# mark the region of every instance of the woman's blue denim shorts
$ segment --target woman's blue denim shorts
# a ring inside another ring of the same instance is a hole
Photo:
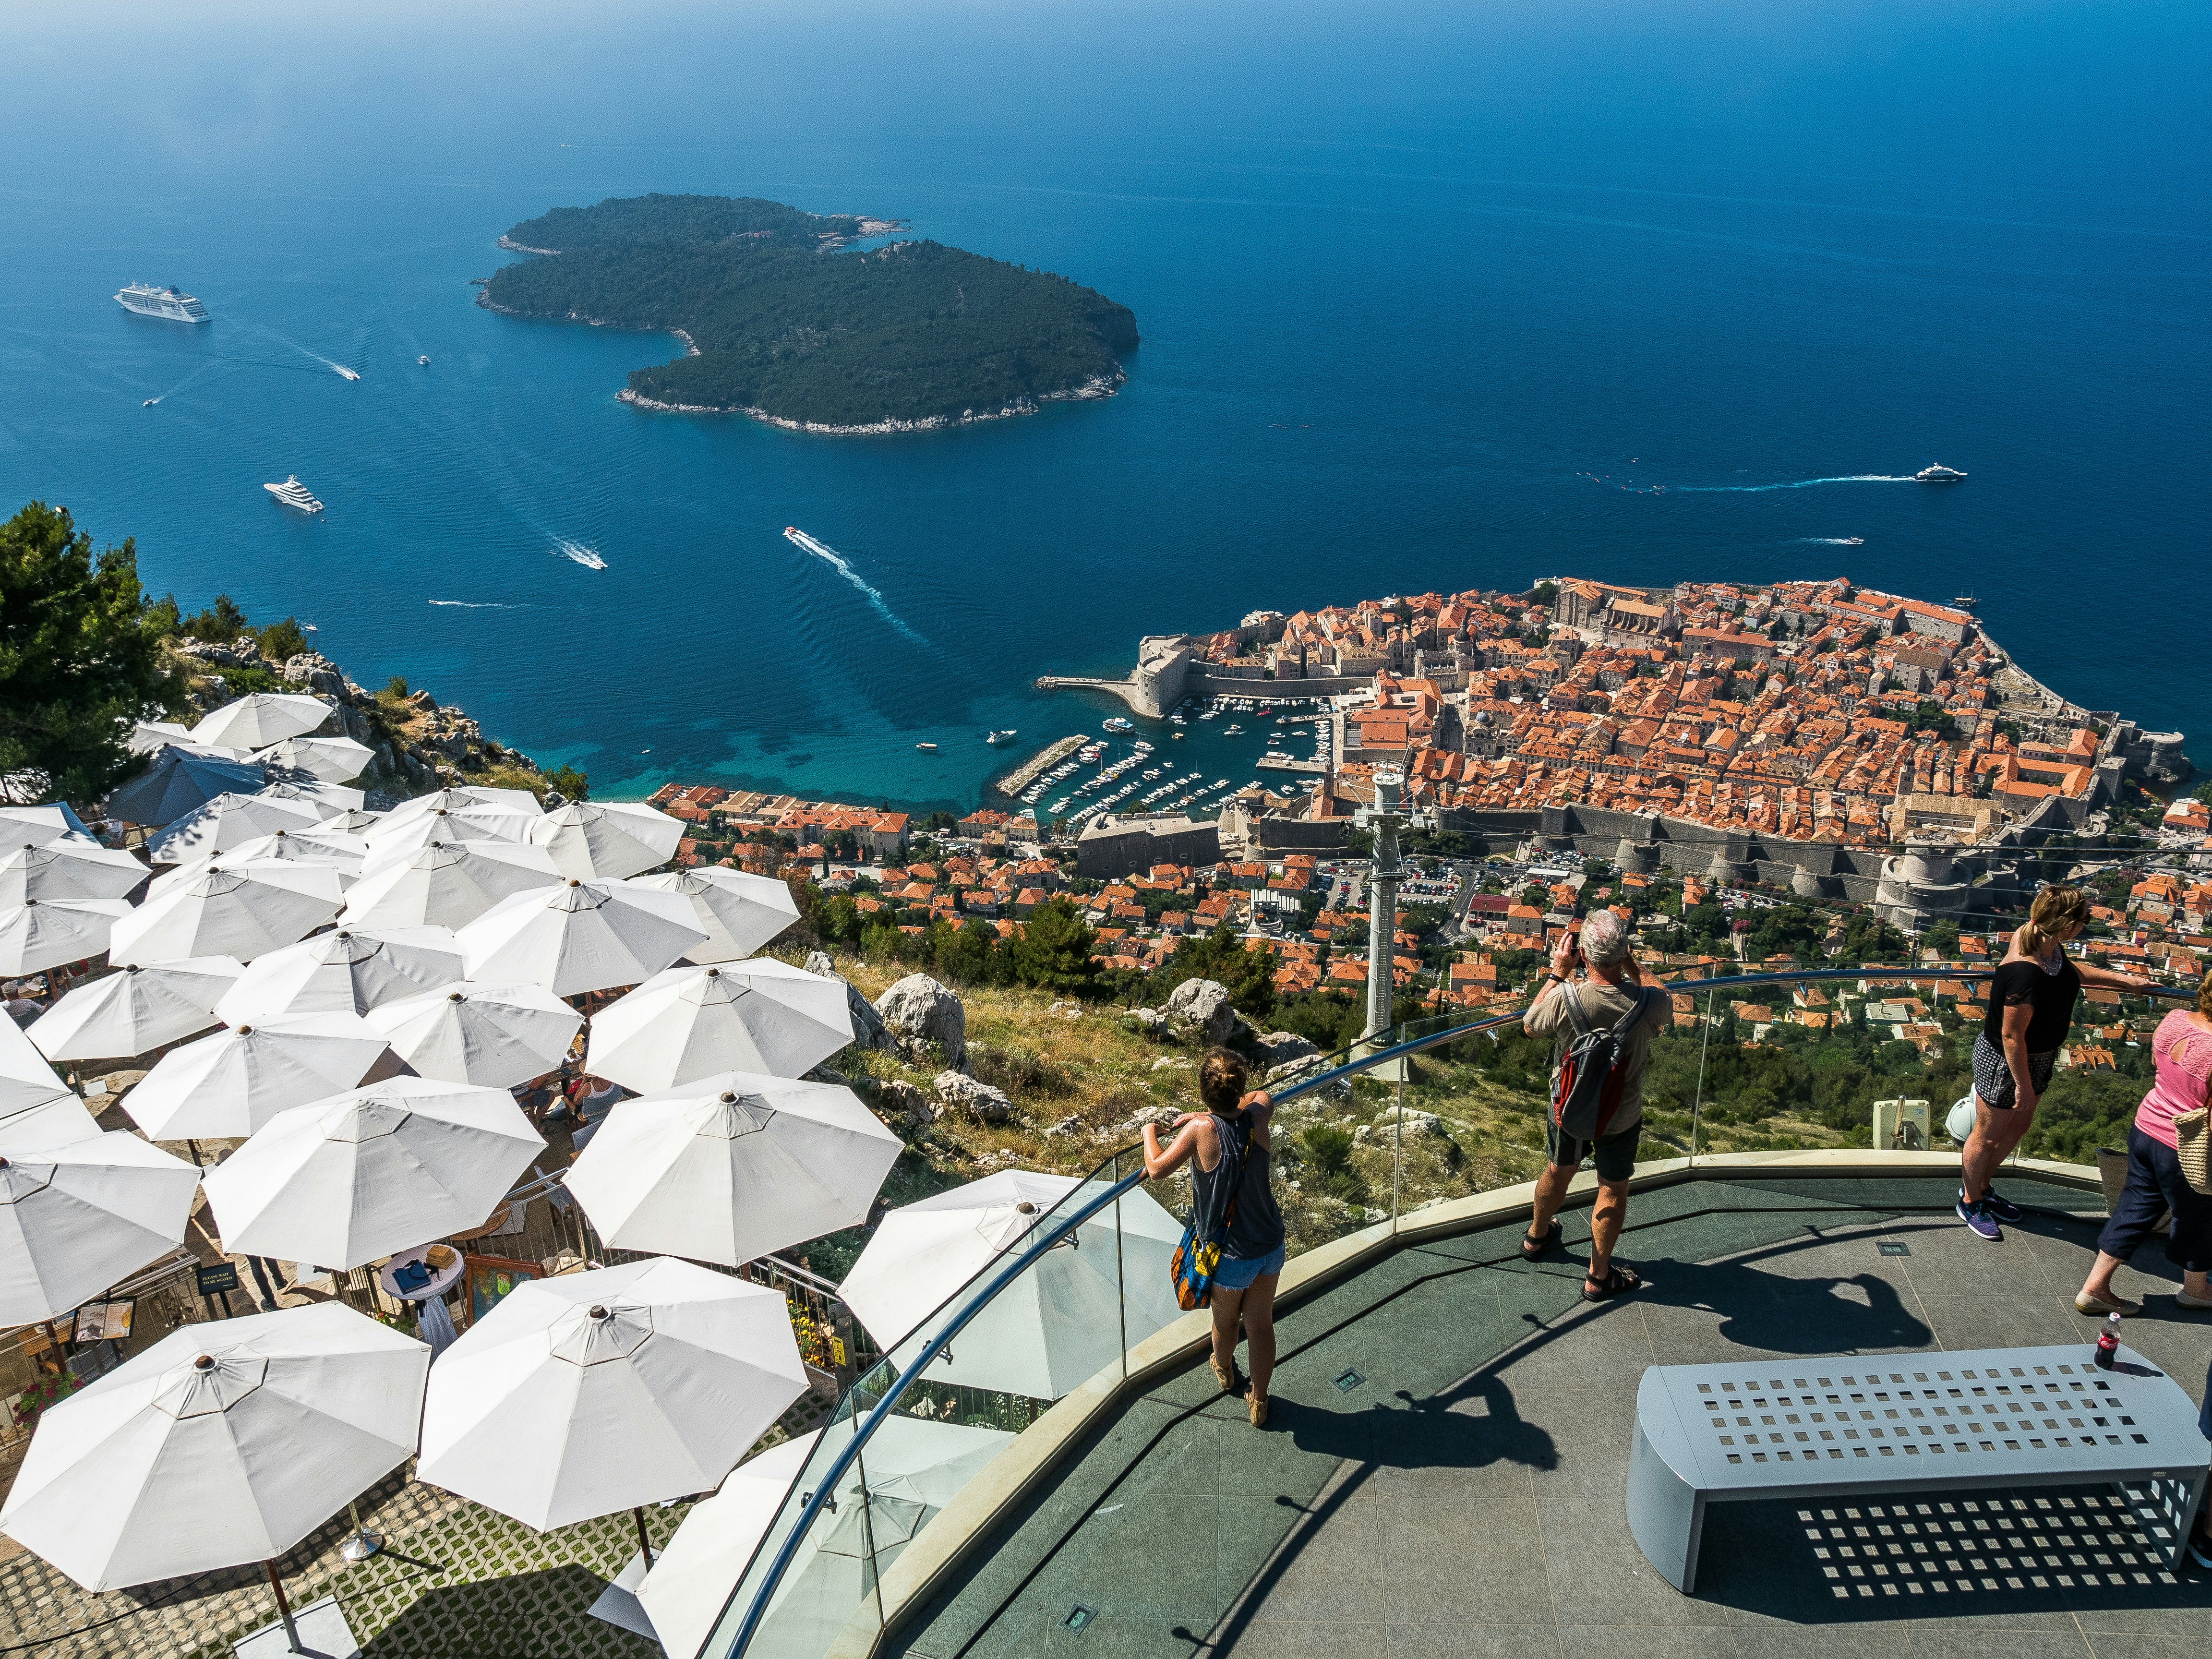
[[[1215,1287],[1232,1291],[1248,1290],[1260,1277],[1280,1273],[1286,1262],[1286,1243],[1265,1257],[1243,1260],[1224,1259],[1219,1262],[1212,1281]]]

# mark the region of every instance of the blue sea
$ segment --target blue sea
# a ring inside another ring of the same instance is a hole
[[[134,537],[148,585],[192,607],[227,591],[258,619],[295,613],[358,680],[427,685],[546,764],[574,763],[611,797],[696,779],[926,808],[969,805],[1016,753],[1116,711],[1096,698],[1034,692],[1036,674],[1119,672],[1141,635],[1398,592],[1522,586],[1559,572],[1638,583],[1836,575],[1939,600],[1971,591],[1995,636],[2067,696],[2212,742],[2201,600],[2212,315],[2206,11],[2181,4],[1073,4],[477,5],[123,7],[99,1],[0,18],[0,511],[35,497],[66,505],[102,544]],[[915,234],[1074,277],[1132,307],[1144,337],[1120,397],[926,436],[832,439],[619,404],[625,371],[680,350],[671,338],[501,318],[472,303],[505,228],[551,207],[652,191],[738,193],[907,220]],[[142,277],[199,295],[216,320],[194,330],[126,316],[108,296]],[[1212,776],[1249,758],[1215,724],[1177,747]],[[329,507],[306,520],[260,489],[295,472]],[[1936,460],[1972,475],[1954,489],[1894,481]],[[842,568],[785,540],[790,524],[839,551]]]

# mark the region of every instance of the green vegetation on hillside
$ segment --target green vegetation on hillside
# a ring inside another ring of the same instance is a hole
[[[103,793],[131,764],[125,742],[134,720],[165,714],[183,708],[184,683],[163,660],[160,641],[176,628],[174,603],[150,601],[141,586],[132,540],[94,554],[90,534],[76,529],[68,511],[33,501],[0,526],[0,773],[45,773],[54,795],[87,803]]]
[[[1129,309],[1071,281],[928,241],[902,242],[866,252],[832,251],[861,229],[857,219],[819,218],[764,200],[651,196],[556,211],[514,227],[507,241],[558,252],[501,269],[485,289],[485,304],[513,313],[686,332],[698,354],[629,375],[630,394],[651,402],[689,408],[757,411],[775,420],[838,426],[955,421],[1119,380],[1118,356],[1139,343]]]

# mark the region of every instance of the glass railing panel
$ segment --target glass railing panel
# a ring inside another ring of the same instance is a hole
[[[763,1659],[817,1659],[872,1593],[872,1563],[843,1553],[817,1562],[821,1540],[835,1533],[840,1514],[852,1514],[855,1507],[839,1494],[836,1511],[824,1508],[791,1559],[747,1651]],[[756,1549],[702,1654],[719,1655],[732,1652],[746,1615],[798,1527],[813,1495],[823,1486],[839,1457],[854,1442],[860,1422],[848,1397],[820,1436]]]

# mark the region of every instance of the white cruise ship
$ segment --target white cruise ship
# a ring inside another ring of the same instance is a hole
[[[323,511],[325,505],[318,499],[294,476],[289,476],[284,483],[264,483],[264,488],[282,503],[306,513],[313,514]]]
[[[211,319],[199,300],[172,286],[164,289],[142,283],[127,285],[113,296],[125,309],[140,315],[195,324],[210,322]]]

